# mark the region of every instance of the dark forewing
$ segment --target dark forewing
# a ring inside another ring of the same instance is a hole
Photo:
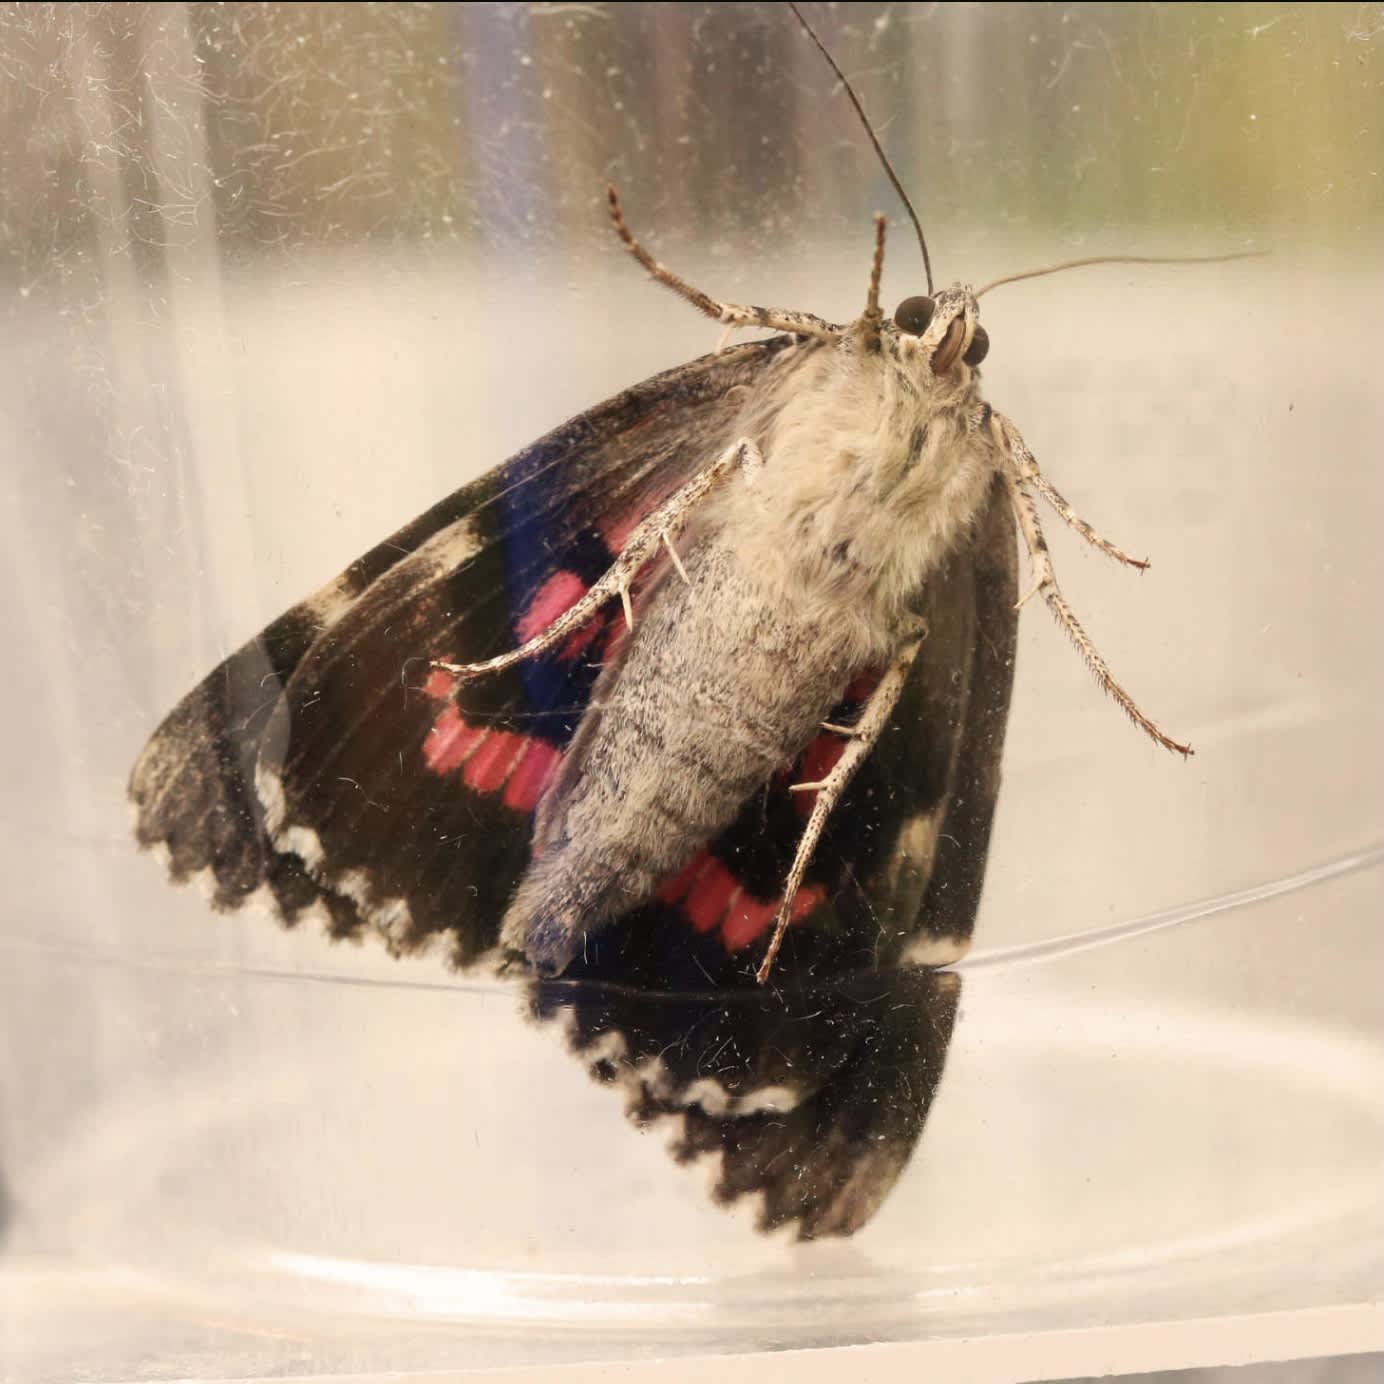
[[[133,768],[130,784],[141,845],[166,848],[175,879],[206,873],[217,905],[236,908],[264,885],[286,923],[320,903],[334,935],[376,926],[403,948],[442,930],[454,930],[463,961],[486,949],[526,854],[531,809],[582,713],[611,631],[608,612],[550,656],[468,687],[459,704],[429,660],[474,661],[506,650],[576,599],[612,558],[629,527],[728,444],[744,388],[791,364],[794,341],[783,337],[729,349],[652,378],[561,426],[490,474],[454,493],[353,564],[339,579],[283,615],[211,673],[162,723]]]

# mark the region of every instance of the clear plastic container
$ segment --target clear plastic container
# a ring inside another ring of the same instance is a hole
[[[985,299],[987,396],[1019,424],[1049,476],[1105,533],[1155,560],[1141,580],[1054,534],[1063,589],[1127,686],[1198,751],[1186,765],[1152,749],[1100,695],[1036,601],[1024,613],[1002,793],[974,953],[944,989],[956,1019],[921,1136],[889,1199],[854,1237],[797,1244],[713,1203],[705,1168],[682,1168],[565,1049],[563,1024],[529,1022],[520,985],[213,911],[133,848],[123,787],[132,760],[164,712],[228,652],[414,514],[562,420],[650,373],[715,348],[718,332],[632,267],[603,218],[607,180],[658,257],[713,293],[849,319],[863,304],[875,207],[893,216],[885,305],[922,289],[916,246],[832,76],[781,6],[159,6],[11,7],[0,16],[0,419],[7,579],[3,846],[8,888],[0,934],[3,1368],[11,1380],[342,1375],[656,1358],[887,1342],[933,1356],[959,1341],[1025,1341],[1050,1375],[1081,1372],[1083,1332],[1106,1331],[1108,1369],[1363,1349],[1380,1287],[1382,745],[1380,78],[1379,16],[1361,7],[819,7],[809,11],[863,99],[925,220],[940,282],[971,281],[1080,254],[1271,253],[1213,267],[1107,266],[1006,288]],[[1182,1348],[1156,1333],[1207,1322],[1227,1328]]]

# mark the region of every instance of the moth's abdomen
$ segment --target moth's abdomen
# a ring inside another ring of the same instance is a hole
[[[735,554],[709,542],[693,552],[686,562],[690,585],[668,575],[645,603],[623,657],[602,676],[557,780],[539,811],[532,861],[504,921],[503,940],[545,971],[561,971],[604,924],[646,901],[735,819],[748,798],[795,761],[837,699],[853,671],[742,572]]]

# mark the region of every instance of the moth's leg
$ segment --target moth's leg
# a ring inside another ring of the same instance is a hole
[[[1088,522],[1079,516],[1065,499],[1042,474],[1034,457],[1015,425],[1005,416],[994,412],[991,419],[992,429],[1001,448],[1009,455],[1021,479],[1035,488],[1066,523],[1091,545],[1115,559],[1140,570],[1146,570],[1150,565],[1149,561],[1132,557],[1097,533]]]
[[[435,660],[433,665],[465,680],[502,670],[544,652],[590,618],[603,603],[618,594],[622,601],[627,625],[633,626],[630,587],[639,570],[661,545],[665,546],[679,575],[686,581],[687,575],[673,547],[673,539],[680,533],[698,504],[732,472],[740,467],[751,471],[763,465],[763,458],[754,442],[743,438],[727,449],[714,463],[696,475],[632,530],[614,563],[580,600],[554,619],[546,628],[515,650],[479,663],[460,665]]]
[[[1034,583],[1019,602],[1020,606],[1034,594],[1040,593],[1104,691],[1110,695],[1134,722],[1159,744],[1184,756],[1192,754],[1190,745],[1176,741],[1168,736],[1143,712],[1118,682],[1067,604],[1057,585],[1050,554],[1041,527],[1034,502],[1016,471],[1006,468],[1003,474],[1013,508],[1028,549],[1034,574]]]
[[[908,645],[881,679],[853,727],[831,727],[850,736],[847,746],[827,777],[819,782],[792,785],[791,792],[816,791],[817,797],[785,884],[783,896],[766,953],[756,974],[761,985],[768,978],[788,927],[795,899],[827,818],[856,770],[875,745],[904,686],[921,644],[917,641]]]
[[[835,341],[842,333],[842,329],[812,314],[794,311],[724,303],[714,299],[688,283],[656,260],[636,239],[625,223],[617,191],[612,185],[608,190],[609,211],[616,231],[628,251],[652,277],[677,293],[707,316],[732,328],[758,327]]]

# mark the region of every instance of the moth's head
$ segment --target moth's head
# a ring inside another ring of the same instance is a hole
[[[934,377],[945,377],[955,371],[960,363],[972,368],[979,366],[988,353],[990,339],[979,323],[976,298],[969,288],[958,285],[938,292],[935,297],[915,296],[904,299],[884,325],[885,335],[900,360],[914,369],[925,367]]]

